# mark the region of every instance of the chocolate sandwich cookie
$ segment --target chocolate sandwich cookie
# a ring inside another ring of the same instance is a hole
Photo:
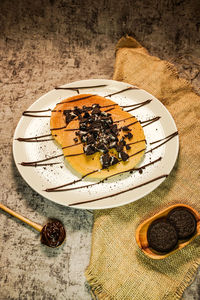
[[[160,218],[150,224],[150,225],[147,232],[147,239],[150,247],[155,250],[159,252],[165,253],[169,252],[175,248],[178,242],[178,235],[175,228],[174,227],[171,223],[166,220],[162,218]]]
[[[170,211],[167,217],[167,219],[175,228],[178,234],[178,238],[181,239],[187,239],[191,237],[195,234],[196,230],[196,227],[197,223],[195,217],[187,208],[181,207],[177,207]]]

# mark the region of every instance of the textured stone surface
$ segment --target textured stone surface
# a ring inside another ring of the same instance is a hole
[[[54,217],[60,219],[64,224],[67,230],[67,242],[58,250],[49,249],[44,246],[40,245],[39,235],[32,229],[4,213],[0,213],[0,299],[91,299],[83,272],[89,262],[92,224],[92,214],[88,212],[59,206],[41,197],[36,193],[23,181],[14,164],[12,157],[12,137],[22,112],[26,108],[38,98],[55,86],[81,79],[96,78],[112,78],[115,57],[114,52],[116,42],[124,34],[128,33],[137,38],[152,54],[175,63],[181,75],[193,83],[194,87],[197,91],[200,80],[200,4],[199,0],[187,1],[182,0],[154,1],[108,0],[100,1],[62,0],[38,1],[22,0],[16,1],[0,0],[0,59],[1,63],[0,80],[0,130],[1,200],[4,204],[23,214],[38,223],[44,223],[48,217]],[[194,300],[199,299],[200,291],[200,271],[194,282],[184,293],[184,299]]]

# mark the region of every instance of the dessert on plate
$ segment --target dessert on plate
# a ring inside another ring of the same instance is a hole
[[[52,112],[50,123],[51,131],[53,137],[58,144],[62,147],[64,156],[67,161],[73,169],[83,176],[89,173],[92,173],[86,177],[103,179],[109,176],[123,172],[133,168],[142,160],[146,147],[144,132],[140,122],[132,115],[124,110],[117,104],[109,99],[97,95],[87,94],[81,94],[65,99],[56,105]]]

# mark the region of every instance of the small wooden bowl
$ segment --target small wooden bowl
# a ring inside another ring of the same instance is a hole
[[[190,243],[196,236],[200,235],[200,215],[196,210],[189,206],[184,204],[177,204],[169,207],[156,214],[152,217],[148,219],[138,226],[137,230],[136,231],[136,241],[138,245],[145,254],[149,257],[153,259],[163,259],[176,252],[184,247]],[[157,219],[163,217],[167,216],[170,211],[177,207],[183,207],[188,209],[195,217],[197,222],[197,226],[196,233],[188,240],[187,241],[183,240],[183,241],[179,240],[177,245],[176,248],[168,253],[163,254],[151,249],[149,246],[147,238],[147,231],[150,224]]]

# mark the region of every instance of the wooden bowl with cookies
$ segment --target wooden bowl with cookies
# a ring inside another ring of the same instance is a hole
[[[183,248],[189,244],[194,238],[200,234],[200,215],[195,209],[188,205],[184,204],[175,204],[161,211],[153,216],[149,218],[139,225],[136,231],[136,241],[141,250],[149,257],[153,259],[163,259]]]

